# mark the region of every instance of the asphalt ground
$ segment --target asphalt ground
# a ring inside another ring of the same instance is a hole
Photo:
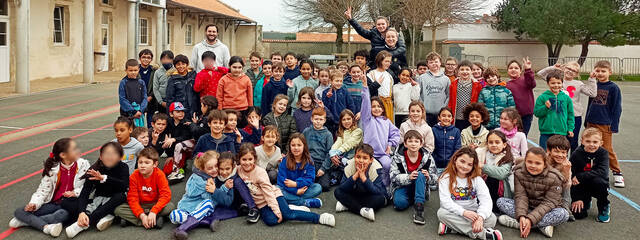
[[[73,137],[79,144],[86,159],[93,163],[98,157],[97,148],[114,137],[112,125],[118,114],[117,83],[108,83],[5,99],[0,99],[0,175],[0,222],[4,223],[0,229],[0,239],[43,239],[48,237],[32,228],[9,229],[8,222],[12,217],[15,209],[26,205],[39,183],[42,163],[50,151],[54,141],[63,137]],[[466,239],[466,237],[454,234],[438,237],[436,212],[439,206],[437,192],[432,192],[431,200],[426,203],[425,214],[427,225],[417,225],[412,222],[413,210],[397,211],[390,206],[377,212],[375,223],[350,213],[335,213],[335,199],[331,192],[321,194],[324,206],[312,211],[334,213],[336,217],[336,228],[326,226],[295,222],[288,222],[271,228],[261,222],[250,225],[241,218],[223,221],[218,232],[212,233],[207,229],[196,229],[190,233],[191,239],[396,239],[404,238],[411,239],[437,238],[446,239]],[[620,126],[620,133],[614,135],[614,147],[620,159],[627,187],[622,189],[612,189],[619,197],[610,194],[612,210],[610,223],[598,223],[594,221],[596,210],[591,208],[589,218],[556,227],[554,237],[558,239],[638,239],[640,216],[640,184],[640,150],[638,138],[640,110],[636,107],[640,102],[640,83],[628,82],[618,82],[623,92],[623,114]],[[92,229],[80,233],[75,239],[171,239],[175,226],[167,222],[162,230],[147,230],[135,227],[120,228],[117,224],[102,232]],[[498,225],[497,229],[501,230],[505,239],[519,238],[519,231]],[[172,186],[173,202],[177,203],[184,192],[184,183]],[[535,119],[529,138],[535,143],[538,139],[537,122]],[[536,96],[546,89],[546,83],[539,81],[536,90]],[[530,239],[545,239],[539,232],[535,231],[530,235]],[[61,239],[67,238],[63,232]]]

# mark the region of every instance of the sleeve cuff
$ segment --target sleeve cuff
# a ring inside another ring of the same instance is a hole
[[[108,176],[106,175],[102,175],[103,180],[100,181],[100,183],[105,183],[106,181]]]

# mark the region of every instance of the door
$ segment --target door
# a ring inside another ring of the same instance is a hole
[[[110,13],[104,12],[103,13],[101,23],[101,48],[100,52],[104,54],[103,56],[103,60],[100,65],[98,69],[100,71],[109,71],[110,45]]]
[[[8,36],[9,28],[8,9],[8,5],[7,0],[0,0],[0,83],[10,81],[10,65],[9,61],[10,59],[9,40],[9,34]]]

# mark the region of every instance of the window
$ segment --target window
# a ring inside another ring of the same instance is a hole
[[[160,0],[142,0],[143,3],[147,3],[159,5],[160,4]]]
[[[112,0],[101,0],[102,3],[106,5],[112,5]]]
[[[192,25],[187,24],[185,30],[185,44],[187,45],[191,45],[192,43]]]
[[[2,15],[7,16],[8,14],[8,0],[0,0],[0,15]]]
[[[54,9],[54,17],[53,19],[54,23],[53,36],[53,40],[54,44],[64,44],[65,42],[65,22],[64,7],[62,6],[56,6]]]
[[[0,46],[7,46],[7,22],[0,22]]]
[[[148,45],[149,43],[149,33],[148,35],[149,28],[148,23],[148,19],[142,18],[140,18],[139,25],[139,44],[144,45]]]
[[[167,45],[171,44],[172,40],[171,41],[172,37],[172,32],[173,34],[172,28],[172,24],[169,22],[167,22],[166,30],[167,38],[166,43]]]

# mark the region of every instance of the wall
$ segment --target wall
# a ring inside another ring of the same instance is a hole
[[[287,52],[293,52],[297,54],[303,54],[312,55],[316,54],[323,55],[331,55],[337,53],[337,49],[335,43],[315,42],[266,42],[262,41],[263,50],[262,55],[267,56],[274,52],[279,52],[283,54]],[[356,51],[362,49],[370,50],[370,43],[352,43],[351,46],[350,56]],[[347,45],[346,42],[343,46],[343,52],[347,52]]]

